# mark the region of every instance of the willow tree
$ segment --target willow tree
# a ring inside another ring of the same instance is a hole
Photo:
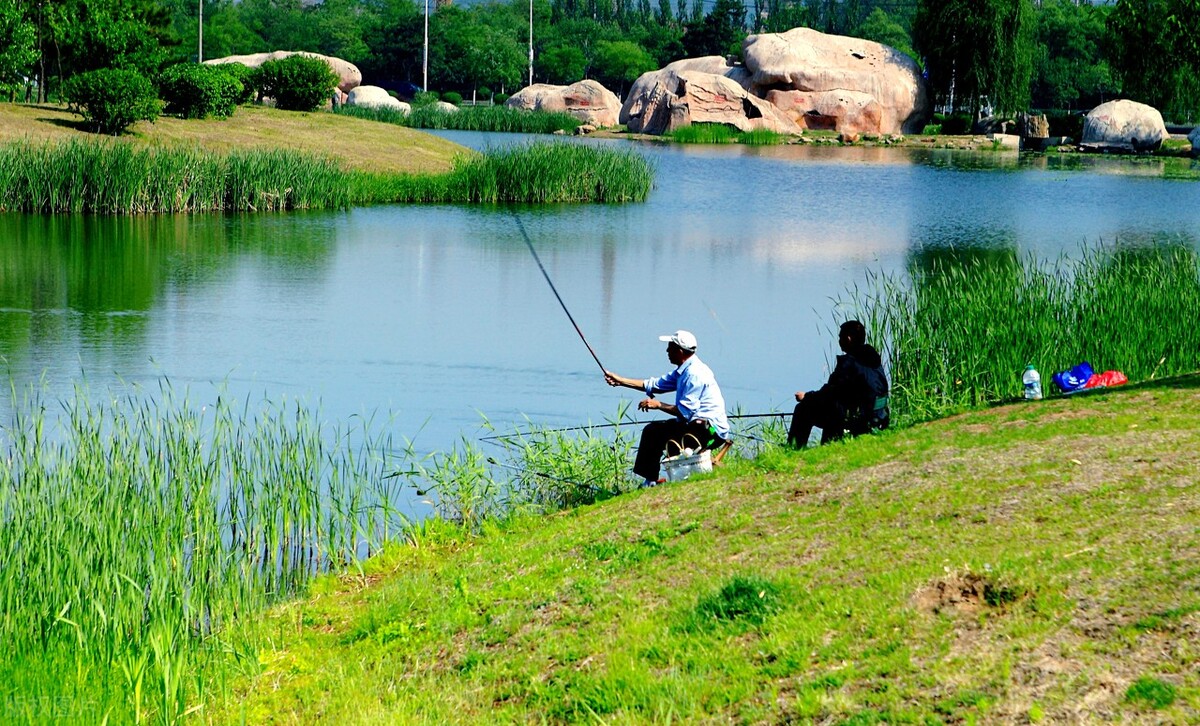
[[[986,103],[992,105],[997,112],[1008,113],[1024,110],[1029,104],[1033,59],[1035,21],[1029,0],[919,0],[913,33],[916,50],[923,59],[930,84],[940,101],[954,110],[966,110],[976,114]]]

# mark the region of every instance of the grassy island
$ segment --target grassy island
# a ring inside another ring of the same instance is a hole
[[[162,119],[155,124],[140,123],[123,138],[98,137],[78,130],[63,111],[50,107],[8,106],[0,114],[0,161],[0,210],[40,213],[81,212],[115,214],[341,208],[369,203],[607,203],[645,200],[651,190],[653,170],[637,153],[557,144],[532,145],[478,154],[436,137],[390,124],[327,113],[304,114],[249,107],[227,120],[194,120]]]

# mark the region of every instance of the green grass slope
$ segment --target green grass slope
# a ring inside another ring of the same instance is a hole
[[[388,550],[360,572],[321,580],[306,599],[278,608],[264,619],[275,646],[258,654],[233,704],[208,704],[207,718],[286,723],[702,722],[775,723],[1196,723],[1200,716],[1200,376],[1157,386],[1129,387],[1095,395],[1000,407],[804,453],[770,452],[756,461],[734,463],[712,476],[657,488],[555,516],[521,520],[466,538],[429,525],[413,544]]]
[[[258,106],[242,106],[228,119],[185,120],[164,116],[153,122],[137,122],[120,138],[135,145],[196,147],[219,152],[252,149],[290,149],[336,158],[349,168],[367,171],[423,174],[449,171],[454,156],[470,153],[464,147],[424,132],[328,112],[299,113]],[[59,106],[0,103],[0,143],[28,141],[35,142],[103,138],[84,130],[81,118]]]

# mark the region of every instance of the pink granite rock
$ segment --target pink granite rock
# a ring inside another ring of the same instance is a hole
[[[530,110],[538,110],[567,113],[585,123],[600,127],[609,127],[617,125],[621,103],[617,96],[596,81],[588,79],[568,86],[559,86],[548,84],[535,84],[522,89],[509,98],[504,105],[509,107]]]

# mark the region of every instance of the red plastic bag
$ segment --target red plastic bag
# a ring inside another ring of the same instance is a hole
[[[1121,385],[1127,383],[1128,379],[1122,372],[1114,370],[1110,370],[1102,373],[1093,374],[1083,388],[1107,387]]]

